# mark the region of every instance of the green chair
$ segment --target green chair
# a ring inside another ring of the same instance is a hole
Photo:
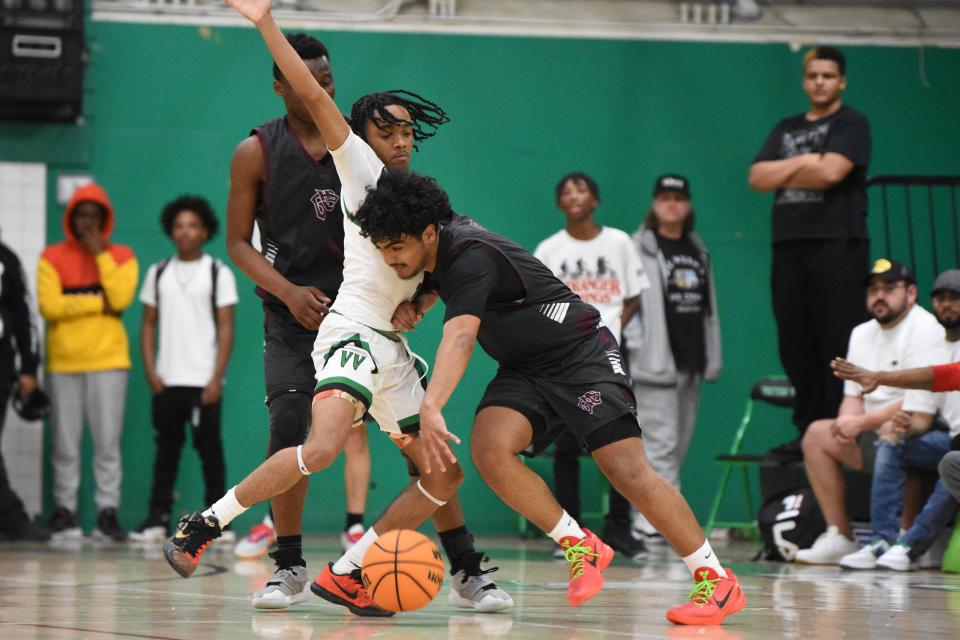
[[[764,459],[763,454],[746,454],[741,452],[741,447],[748,428],[752,424],[755,403],[760,402],[787,409],[793,408],[795,392],[789,381],[785,377],[775,376],[761,379],[754,384],[747,400],[743,416],[728,453],[716,455],[716,460],[723,468],[704,532],[708,537],[714,528],[726,528],[747,530],[756,535],[756,513],[758,507],[754,505],[750,488],[749,469],[760,465]],[[731,474],[735,468],[740,468],[744,490],[744,504],[748,520],[717,520],[717,515],[729,483]]]

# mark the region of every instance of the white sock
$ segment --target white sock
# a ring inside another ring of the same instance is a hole
[[[577,522],[564,509],[558,522],[555,526],[547,535],[552,539],[559,544],[562,538],[570,536],[578,539],[582,538],[586,535]]]
[[[720,564],[716,555],[713,551],[708,540],[705,540],[702,546],[690,555],[683,557],[683,561],[692,574],[696,577],[695,573],[698,568],[705,567],[712,569],[722,578],[726,578],[727,574]]]
[[[364,556],[369,548],[378,540],[379,536],[371,526],[356,544],[339,559],[334,564],[332,569],[333,573],[340,575],[345,575],[357,569],[361,569]]]
[[[246,511],[248,507],[245,507],[239,503],[235,496],[235,487],[233,487],[223,497],[202,513],[204,517],[212,515],[219,521],[221,529],[225,528],[231,521]]]

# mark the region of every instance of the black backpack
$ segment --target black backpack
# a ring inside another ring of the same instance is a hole
[[[826,529],[826,524],[812,489],[808,487],[800,487],[774,495],[763,504],[759,511],[757,520],[764,546],[757,559],[791,562],[795,559],[798,550],[809,548]]]

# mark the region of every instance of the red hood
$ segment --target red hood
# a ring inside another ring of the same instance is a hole
[[[88,201],[98,203],[106,209],[106,216],[101,233],[105,241],[108,240],[114,228],[114,211],[106,191],[100,186],[95,183],[89,183],[76,190],[68,203],[62,219],[64,233],[69,242],[78,242],[70,224],[70,219],[75,208],[82,202]]]

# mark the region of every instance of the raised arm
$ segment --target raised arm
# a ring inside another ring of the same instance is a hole
[[[272,17],[270,0],[226,0],[227,4],[256,26],[275,61],[286,79],[307,107],[330,150],[338,149],[348,137],[350,130],[333,100],[322,88],[310,72],[306,65],[289,43]]]

